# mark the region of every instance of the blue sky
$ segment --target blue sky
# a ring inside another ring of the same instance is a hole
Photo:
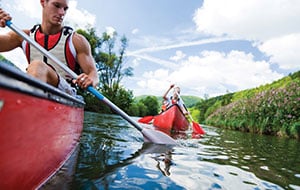
[[[146,0],[111,0],[107,1],[99,0],[70,0],[70,8],[65,19],[65,23],[76,28],[84,28],[88,25],[95,27],[99,35],[106,31],[115,31],[120,35],[125,35],[129,40],[126,56],[125,66],[130,66],[134,68],[134,76],[123,80],[122,84],[127,88],[133,90],[134,95],[162,95],[170,84],[174,83],[182,88],[182,95],[192,95],[203,97],[206,93],[209,97],[256,87],[276,80],[300,69],[300,56],[298,52],[300,48],[300,0],[248,0],[244,1],[236,0],[158,0],[154,1]],[[2,7],[12,15],[14,24],[22,28],[30,28],[33,24],[40,23],[41,7],[37,0],[0,0]],[[26,67],[25,61],[14,52],[2,54],[12,60],[22,68]],[[0,29],[1,34],[9,29]]]

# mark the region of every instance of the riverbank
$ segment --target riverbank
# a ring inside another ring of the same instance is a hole
[[[287,84],[278,88],[274,87],[270,89],[258,93],[254,96],[249,98],[244,98],[221,107],[215,111],[208,117],[206,119],[206,123],[210,125],[231,129],[255,133],[295,138],[300,139],[300,79],[286,83]]]

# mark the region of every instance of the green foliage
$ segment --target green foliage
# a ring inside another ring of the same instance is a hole
[[[192,118],[197,122],[199,122],[198,118],[197,120],[198,117],[196,116],[200,115],[200,111],[198,109],[194,108],[189,108],[191,109],[188,109],[190,113]]]
[[[116,32],[112,35],[108,35],[105,31],[100,38],[97,36],[95,28],[91,28],[87,30],[77,30],[78,33],[83,35],[89,42],[91,46],[91,51],[96,63],[96,65],[99,75],[99,89],[102,93],[106,97],[119,107],[126,112],[130,111],[129,109],[133,101],[133,96],[131,91],[128,91],[121,86],[120,85],[121,80],[125,77],[133,75],[131,67],[123,68],[124,59],[125,51],[128,45],[127,38],[123,36],[118,40],[118,36]],[[85,97],[86,105],[86,110],[92,111],[110,113],[111,111],[106,107],[100,106],[94,99],[86,93],[81,93]]]
[[[181,97],[183,100],[187,108],[190,108],[194,106],[200,101],[202,101],[202,99],[198,97],[194,96],[181,96]]]
[[[198,121],[204,123],[205,123],[205,118],[212,113],[221,106],[224,106],[230,103],[232,100],[233,93],[231,93],[223,96],[219,96],[215,97],[200,101],[194,107],[200,111],[200,115],[197,118]]]
[[[142,96],[145,98],[135,98],[133,103],[131,105],[128,113],[132,116],[137,116],[142,117],[148,115],[155,115],[158,113],[159,105],[155,96]]]
[[[130,106],[128,111],[127,114],[133,116],[138,116],[140,112],[139,110],[140,108],[138,104],[134,103],[133,102]]]
[[[103,94],[104,96],[109,97],[110,101],[111,101],[126,112],[128,112],[131,105],[133,101],[133,95],[132,91],[131,91],[119,86],[119,84],[113,84],[112,88],[105,85],[103,89],[104,89]]]
[[[87,30],[87,31],[80,29],[76,31],[78,33],[84,36],[88,41],[91,47],[92,56],[94,56],[95,58],[97,49],[99,47],[101,39],[97,36],[95,28],[90,28],[88,29]]]
[[[140,100],[140,103],[144,104],[147,109],[145,116],[146,115],[157,115],[159,110],[159,104],[157,98],[154,96],[148,96],[145,98]]]
[[[200,101],[202,101],[202,99],[198,97],[194,96],[181,96],[181,97],[183,100],[187,108],[190,108],[194,106]],[[139,100],[143,99],[147,97],[147,95],[143,95],[139,96],[135,98],[136,100],[137,101],[141,101]],[[158,102],[160,105],[163,99],[162,96],[156,96]]]
[[[220,101],[221,97],[210,99],[200,104],[203,105],[210,103],[206,108],[205,119],[206,123],[212,125],[227,128],[245,131],[250,131],[255,133],[275,135],[285,136],[299,138],[300,108],[300,72],[296,72],[296,73],[270,84],[253,89],[242,91],[237,93],[232,96],[232,103],[226,104],[220,107]]]
[[[148,109],[142,102],[138,102],[137,105],[139,109],[139,112],[137,116],[143,116],[147,115],[148,111],[147,109]]]
[[[139,111],[137,112],[131,112],[132,114],[133,115],[142,117],[148,115],[157,115],[160,110],[163,98],[160,96],[152,96],[142,95],[137,97],[136,97],[134,103],[136,107],[139,107]],[[202,100],[201,98],[193,96],[181,96],[181,97],[184,101],[185,104],[187,108],[190,108],[197,103],[197,102]],[[199,110],[195,109],[193,109],[195,113],[200,113],[199,112]],[[197,117],[198,114],[195,114],[194,120],[198,120]]]
[[[109,36],[107,33],[103,33],[102,38],[100,38],[99,42],[99,46],[97,46],[97,49],[95,57],[94,55],[97,65],[98,71],[100,74],[99,78],[100,80],[100,84],[105,84],[109,87],[111,87],[115,83],[119,84],[123,77],[127,76],[131,76],[133,75],[132,71],[133,69],[131,67],[123,68],[124,58],[125,51],[128,45],[127,42],[127,38],[124,36],[120,38],[119,49],[115,47],[117,43],[117,33],[113,33],[115,34],[113,36]]]
[[[122,87],[118,87],[116,83],[112,88],[105,87],[108,88],[103,92],[101,92],[102,94],[117,106],[127,113],[129,113],[128,114],[132,112],[131,110],[133,102],[133,92]],[[94,112],[105,113],[113,113],[111,109],[106,105],[100,101],[87,91],[79,90],[78,93],[79,94],[83,96],[86,104],[85,109],[85,110]]]

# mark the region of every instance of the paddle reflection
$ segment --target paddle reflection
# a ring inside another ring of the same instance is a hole
[[[171,151],[167,151],[167,152],[160,155],[154,158],[157,162],[157,165],[156,166],[161,172],[164,176],[169,176],[170,174],[170,167],[172,164],[172,153]],[[161,163],[163,163],[163,168],[161,168]]]
[[[164,162],[164,170],[166,174],[170,175],[169,171],[171,163],[171,155],[174,145],[155,144],[151,143],[143,143],[142,147],[136,152],[126,159],[122,160],[115,164],[110,165],[106,165],[101,173],[97,178],[102,179],[114,173],[119,169],[128,165],[132,164],[136,158],[137,159],[140,156],[146,154],[151,154],[151,157],[155,159],[156,161],[160,162]],[[160,163],[157,164],[160,165]]]

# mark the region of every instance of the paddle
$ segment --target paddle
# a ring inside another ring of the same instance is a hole
[[[193,132],[199,134],[203,135],[204,133],[205,135],[205,132],[202,127],[198,123],[194,121],[190,113],[188,114],[189,116],[192,121]]]
[[[154,116],[145,116],[141,118],[138,120],[138,122],[146,124],[148,124],[153,120]]]
[[[131,124],[138,130],[143,134],[144,140],[146,142],[151,142],[157,144],[168,144],[177,145],[176,141],[169,136],[162,132],[151,129],[143,128],[134,120],[128,116],[128,115],[109,100],[105,97],[99,92],[91,86],[90,86],[86,89],[91,93],[97,98],[102,101],[113,110],[118,114],[121,116]],[[74,79],[78,78],[78,75],[72,71],[69,67],[64,64],[54,56],[42,47],[35,41],[31,39],[28,35],[21,30],[16,27],[11,21],[6,21],[6,25],[38,50],[60,67]]]
[[[176,93],[181,100],[183,104],[183,105],[187,112],[192,122],[192,128],[194,133],[201,134],[201,135],[205,134],[205,132],[200,125],[201,124],[199,124],[193,120],[192,116],[191,115],[188,111],[185,105],[183,100],[177,92]]]

